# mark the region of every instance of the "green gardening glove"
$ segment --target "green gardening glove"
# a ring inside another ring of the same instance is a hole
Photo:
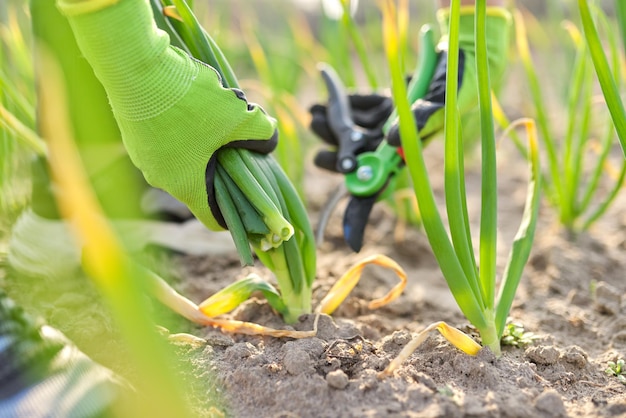
[[[265,113],[260,107],[248,102],[240,90],[223,88],[217,71],[170,44],[168,35],[156,27],[148,0],[57,0],[58,7],[68,18],[79,47],[106,91],[130,158],[151,185],[166,191],[187,205],[196,217],[212,230],[222,229],[215,217],[221,217],[216,204],[209,204],[214,173],[216,151],[225,146],[246,148],[267,154],[275,148],[277,139],[276,121]]]
[[[438,46],[441,50],[439,60],[427,94],[422,98],[413,103],[412,110],[422,139],[426,140],[442,130],[444,125],[445,92],[447,64],[447,51],[449,27],[449,8],[438,10],[437,17],[440,24],[442,38]],[[474,37],[474,28],[475,10],[474,6],[463,6],[461,9],[459,35],[459,75],[458,108],[465,122],[475,116],[475,110],[478,106],[477,76],[475,64],[476,48]],[[488,63],[492,85],[497,86],[501,83],[506,68],[511,20],[510,14],[506,9],[498,7],[488,7],[486,20]],[[397,120],[390,128],[386,139],[391,145],[401,146]]]

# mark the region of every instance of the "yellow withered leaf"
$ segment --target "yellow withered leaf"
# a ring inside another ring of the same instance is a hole
[[[326,296],[320,303],[317,311],[321,313],[330,314],[335,311],[340,304],[346,299],[348,295],[360,280],[362,271],[365,266],[372,264],[392,269],[400,279],[400,283],[393,287],[386,295],[381,298],[371,301],[368,306],[369,309],[377,309],[389,303],[397,298],[403,291],[407,283],[407,276],[404,270],[394,261],[388,257],[381,254],[377,254],[365,258],[351,268],[335,283]]]
[[[396,358],[388,365],[386,369],[379,374],[379,379],[391,375],[426,339],[429,333],[434,330],[438,330],[446,340],[459,349],[469,355],[477,355],[482,347],[466,334],[442,321],[431,324],[419,333],[407,344]]]
[[[317,317],[314,323],[314,329],[309,331],[279,330],[262,326],[254,323],[225,319],[218,319],[210,317],[200,310],[196,304],[179,293],[170,286],[161,278],[153,272],[148,272],[153,293],[163,304],[196,324],[218,328],[226,332],[236,333],[250,335],[262,335],[275,337],[279,338],[283,337],[294,338],[307,338],[317,336]]]

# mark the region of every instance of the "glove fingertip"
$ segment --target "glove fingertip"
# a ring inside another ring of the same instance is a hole
[[[314,164],[318,167],[333,172],[337,172],[337,153],[332,151],[322,150],[317,153],[314,158]]]
[[[217,152],[215,152],[207,164],[205,172],[205,183],[207,195],[207,201],[211,214],[219,226],[224,229],[228,229],[226,222],[217,202],[217,197],[215,191],[214,182],[217,164]]]
[[[401,141],[400,136],[399,127],[398,123],[391,126],[391,127],[386,138],[387,142],[391,145],[397,147],[401,146]]]
[[[228,143],[223,147],[228,148],[241,148],[245,149],[262,154],[268,154],[274,151],[277,147],[279,134],[278,129],[275,128],[272,134],[269,138],[235,140]],[[215,156],[219,150],[212,154]]]
[[[391,101],[389,97],[377,94],[357,94],[352,94],[348,97],[351,108],[355,109],[359,109],[363,110],[378,106],[387,101]]]
[[[327,106],[323,105],[319,103],[316,103],[309,107],[309,111],[311,114],[316,113],[322,114],[325,115],[327,111]]]
[[[320,118],[314,117],[311,121],[310,127],[313,132],[322,140],[326,143],[332,146],[337,146],[338,144],[337,139],[334,135],[329,127],[326,119],[319,117]]]

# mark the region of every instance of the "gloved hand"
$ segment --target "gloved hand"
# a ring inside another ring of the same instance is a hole
[[[79,47],[106,91],[131,160],[142,172],[148,183],[166,191],[187,205],[196,217],[209,228],[215,230],[221,229],[215,216],[219,211],[216,205],[210,205],[207,190],[213,187],[216,151],[225,146],[246,148],[267,154],[275,148],[277,140],[276,121],[270,117],[258,106],[248,102],[240,90],[223,88],[217,71],[170,44],[168,34],[156,28],[149,3],[145,0],[58,0],[57,5],[68,18]]]
[[[384,124],[393,111],[393,103],[390,97],[373,93],[368,95],[353,94],[348,96],[348,102],[353,120],[357,126],[362,128],[368,132],[370,139],[360,152],[373,151],[384,138],[383,129]],[[317,136],[332,148],[319,151],[314,158],[315,165],[321,168],[337,172],[337,148],[339,144],[339,139],[329,124],[327,113],[329,107],[325,104],[316,103],[309,110],[311,117],[310,128]]]

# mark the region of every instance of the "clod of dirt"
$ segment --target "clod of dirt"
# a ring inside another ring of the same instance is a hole
[[[618,402],[610,404],[605,410],[606,416],[621,417],[626,415],[626,400],[622,400],[621,402]]]
[[[323,353],[326,349],[326,343],[322,339],[313,337],[313,338],[300,339],[286,342],[282,348],[283,352],[288,352],[292,350],[302,350],[308,353],[311,358],[319,358]]]
[[[595,295],[595,308],[599,313],[609,315],[617,315],[620,311],[622,301],[622,297],[618,289],[605,282],[598,282],[596,286]]]
[[[546,415],[554,418],[567,416],[563,402],[562,398],[556,390],[551,389],[547,389],[542,393],[535,399],[535,408],[540,411],[546,413]]]
[[[569,346],[562,355],[562,359],[566,362],[575,366],[578,368],[584,368],[588,363],[588,356],[586,352],[581,348],[577,346]]]
[[[225,360],[232,362],[237,362],[251,357],[260,353],[258,349],[255,346],[248,342],[244,342],[235,344],[227,348],[225,352]]]
[[[560,352],[559,349],[553,346],[534,346],[526,349],[524,356],[534,363],[542,365],[551,365],[557,363],[560,356]]]
[[[330,371],[326,376],[326,380],[329,386],[336,389],[345,389],[349,382],[349,379],[345,372],[341,370]]]
[[[422,372],[417,372],[413,373],[412,377],[416,383],[420,383],[425,386],[433,392],[437,392],[437,386],[433,378],[426,374]]]
[[[402,348],[411,341],[412,338],[410,333],[405,330],[395,331],[392,335],[383,338],[382,343],[382,348],[385,352],[395,354],[399,353]]]
[[[498,369],[492,366],[495,361],[495,357],[491,350],[483,348],[475,357],[471,357],[462,355],[455,355],[451,362],[452,368],[460,375],[465,376],[469,379],[474,379],[481,382],[481,385],[487,388],[494,388],[498,386]]]
[[[319,317],[317,324],[317,337],[325,341],[327,341],[333,338],[337,335],[337,331],[339,327],[333,320],[330,316],[322,314]],[[308,330],[313,329],[314,322],[316,319],[316,315],[310,314],[308,315],[303,315],[300,320],[300,321],[296,326],[296,330]]]
[[[582,307],[588,306],[591,302],[591,298],[587,290],[583,291],[579,289],[572,289],[567,296],[567,300],[568,304],[577,306]]]
[[[207,342],[207,344],[213,347],[229,347],[235,344],[233,338],[229,335],[222,334],[221,332],[211,330],[204,338]]]

